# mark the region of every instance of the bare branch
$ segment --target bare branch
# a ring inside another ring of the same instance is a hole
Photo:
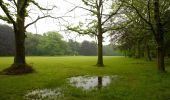
[[[88,11],[95,14],[96,12],[97,11],[86,8],[78,6],[76,7],[79,8],[80,8]]]
[[[126,28],[132,21],[128,21],[126,22],[121,25],[114,27],[116,26],[112,27],[106,27],[104,30],[103,28],[103,33],[107,32],[108,31],[118,30]]]
[[[111,18],[118,13],[119,9],[120,10],[122,6],[122,3],[116,10],[114,13],[113,11],[103,23],[102,21],[102,25],[103,25]]]
[[[46,15],[46,16],[39,17],[38,15],[37,19],[30,23],[25,26],[25,29],[31,25],[35,23],[41,19],[46,18],[61,19],[65,20],[63,18],[63,17],[67,17],[69,16],[56,17],[54,17],[50,15]]]

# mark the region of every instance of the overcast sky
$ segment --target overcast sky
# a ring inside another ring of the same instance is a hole
[[[76,10],[69,13],[66,12],[68,12],[76,6],[75,5],[84,6],[83,5],[81,2],[81,0],[66,0],[68,1],[62,0],[35,0],[43,7],[50,8],[55,5],[57,8],[54,9],[54,10],[47,12],[51,14],[51,16],[58,17],[62,17],[64,18],[62,19],[56,20],[49,18],[42,19],[40,20],[35,24],[27,28],[27,31],[34,33],[42,34],[49,31],[60,31],[61,34],[63,35],[65,40],[72,39],[76,39],[76,41],[81,42],[84,40],[86,40],[91,41],[96,39],[93,38],[89,38],[91,37],[87,35],[83,36],[80,36],[76,33],[70,32],[72,33],[62,31],[64,28],[60,26],[69,22],[70,23],[78,24],[79,21],[86,21],[84,20],[91,16],[84,16],[82,15],[86,15],[88,12],[84,10],[80,9],[76,9]],[[31,21],[36,19],[39,16],[43,16],[41,12],[33,5],[29,7],[31,13],[29,13],[30,15],[30,17],[26,19],[26,23],[30,23]],[[104,43],[105,44],[109,44],[109,38],[105,38]],[[2,10],[1,12],[0,10],[0,14],[3,14]],[[44,13],[47,13],[45,10]],[[3,23],[1,20],[0,22]],[[63,17],[64,15],[66,17]],[[71,16],[73,17],[68,17]],[[72,4],[76,4],[74,5]]]

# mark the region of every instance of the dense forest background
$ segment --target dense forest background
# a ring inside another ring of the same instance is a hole
[[[28,32],[26,34],[25,49],[26,47],[26,55],[31,56],[46,56],[65,55],[76,56],[80,55],[91,56],[96,56],[97,54],[97,45],[95,41],[86,41],[86,40],[81,43],[78,42],[72,39],[70,39],[67,41],[64,40],[62,35],[57,32],[53,31],[51,31],[40,35],[42,34],[35,34]],[[112,39],[113,41],[108,45],[104,45],[103,52],[104,56],[119,56],[123,55],[125,56],[137,58],[146,57],[146,59],[149,59],[148,56],[149,55],[151,59],[156,57],[156,49],[155,47],[156,45],[154,41],[151,36],[148,36],[149,40],[147,43],[143,36],[138,37],[137,35],[130,33],[132,34],[125,34],[120,37],[122,38],[116,39]],[[9,26],[4,24],[0,24],[0,56],[13,56],[14,54],[14,47],[15,49],[14,42],[14,35],[12,27]],[[170,58],[170,37],[169,33],[165,33],[165,38],[166,56]],[[113,46],[112,42],[116,42],[113,40],[116,40],[118,44]]]
[[[82,43],[76,42],[77,41],[71,39],[67,41],[64,40],[62,36],[62,35],[57,32],[53,31],[51,31],[40,35],[42,34],[35,34],[28,32],[26,34],[26,39],[25,43],[26,55],[33,56],[45,56],[65,55],[69,55],[73,56],[73,55],[77,56],[78,55],[93,56],[97,55],[97,45],[95,41],[83,41]],[[9,25],[0,24],[0,56],[10,56],[14,55],[14,35],[12,27],[8,26]],[[116,51],[115,46],[111,45],[104,45],[104,49],[103,54],[107,56],[117,56],[122,54],[117,50]]]

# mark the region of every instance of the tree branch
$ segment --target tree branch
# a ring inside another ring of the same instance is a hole
[[[6,15],[7,17],[14,26],[16,24],[13,18],[10,14],[10,13],[9,9],[5,6],[3,0],[0,0],[0,6]]]
[[[162,24],[164,27],[169,21],[170,23],[170,12],[169,10],[168,14],[169,12],[168,17]]]
[[[57,19],[61,18],[62,20],[63,16],[61,17],[54,17],[50,15],[46,15],[46,16],[39,17],[38,15],[37,19],[32,22],[28,24],[24,27],[25,29],[31,25],[35,23],[41,19],[46,18],[50,18]],[[66,15],[65,17],[67,17]]]
[[[31,4],[32,3],[36,6],[41,10],[53,10],[53,9],[58,7],[54,6],[51,8],[50,9],[42,7],[36,2],[33,0],[31,0]]]
[[[108,18],[104,21],[103,20],[102,25],[103,25],[111,18],[116,14],[117,14],[121,7],[122,7],[122,3],[116,10],[117,11],[113,12],[109,15],[108,14]]]
[[[95,8],[97,7],[92,4],[89,3],[93,3],[92,2],[84,0],[82,0],[85,5],[90,6],[94,8]]]
[[[151,22],[147,21],[147,19],[144,18],[139,11],[133,4],[130,4],[128,3],[136,12],[138,16],[140,17],[144,22],[150,26],[150,28],[156,38],[157,35],[156,35],[156,32],[155,31],[154,28]],[[127,3],[127,2],[126,2]]]
[[[80,29],[80,27],[71,27],[67,26],[66,28],[68,28],[66,29],[80,34],[90,34],[90,33],[94,35],[97,35],[96,32],[91,29],[87,28],[89,29]]]
[[[15,0],[11,0],[13,1],[15,6],[17,7],[17,4]]]
[[[129,21],[125,23],[122,24],[124,25],[120,25],[116,27],[115,26],[113,27],[109,27],[108,29],[108,27],[105,29],[103,29],[103,33],[107,32],[108,31],[119,30],[127,27],[128,25],[129,24],[133,21]]]
[[[7,23],[11,23],[11,21],[7,18],[9,17],[3,16],[0,15],[0,19],[7,22]]]
[[[21,5],[21,9],[19,9],[19,12],[24,10],[24,8],[25,10],[28,3],[28,0],[24,0],[24,2],[22,6]]]

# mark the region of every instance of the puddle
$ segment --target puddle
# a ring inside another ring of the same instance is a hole
[[[101,88],[106,86],[108,85],[115,80],[117,80],[118,76],[119,75],[114,75],[112,76],[84,76],[72,77],[68,79],[70,84],[73,86],[77,87],[78,88],[82,88],[84,90],[98,89],[102,89]]]
[[[64,96],[61,91],[62,90],[58,88],[56,89],[38,89],[31,91],[25,95],[25,99],[28,100],[61,100]]]

